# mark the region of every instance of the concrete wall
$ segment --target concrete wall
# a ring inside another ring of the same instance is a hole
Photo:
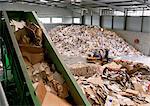
[[[102,26],[103,28],[107,28],[111,29],[112,25],[112,16],[103,16],[102,19]]]
[[[142,32],[140,31],[148,33],[149,32],[150,34],[150,17],[143,17],[143,26],[142,23],[142,17],[135,16],[129,17],[128,15],[126,23],[126,30],[129,31],[133,31]],[[113,23],[113,29],[124,30],[125,22],[125,17],[123,16],[114,16]],[[110,29],[112,29],[112,16],[102,16],[102,24],[101,22],[102,27]],[[93,14],[93,23],[92,25],[99,25],[100,21],[99,19],[100,19],[99,15],[97,14]],[[87,25],[91,25],[91,18],[90,15],[85,15],[85,24]]]
[[[114,24],[113,28],[116,29],[124,29],[124,17],[118,16],[114,16],[114,23],[112,24]]]
[[[91,25],[91,16],[90,15],[86,15],[85,18],[85,25]]]
[[[126,30],[129,31],[134,31],[141,32],[141,31],[143,32],[150,33],[150,17],[143,17],[143,26],[142,23],[142,17],[134,16],[132,17],[127,17],[126,26]],[[125,23],[125,17],[121,16],[114,16],[113,25],[113,29],[125,30],[124,29]],[[102,26],[105,28],[112,29],[112,16],[102,16]]]
[[[93,25],[99,26],[99,15],[97,14],[93,14]]]
[[[150,17],[144,17],[143,24],[143,32],[150,32]]]
[[[129,31],[125,31],[115,30],[115,32],[116,32],[121,36],[129,43],[137,49],[139,50],[146,55],[150,55],[150,33],[137,32]],[[134,41],[134,39],[139,39],[140,43],[139,41],[139,44],[135,44]]]
[[[142,18],[140,17],[127,17],[127,29],[126,27],[127,30],[136,31],[141,31],[141,24]]]

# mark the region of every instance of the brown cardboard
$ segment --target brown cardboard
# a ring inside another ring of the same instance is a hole
[[[116,70],[121,70],[119,69],[123,66],[120,64],[119,65],[114,62],[110,62],[112,63],[109,63],[105,65],[103,65],[104,69],[106,67],[115,71]]]
[[[103,84],[103,79],[102,81],[101,77],[96,77],[98,78],[91,78],[87,79],[88,82],[99,85],[100,86],[104,85]]]
[[[45,97],[47,91],[46,90],[45,86],[42,81],[39,81],[39,82],[36,88],[36,93],[41,103],[42,103]]]
[[[131,94],[138,95],[139,93],[140,92],[135,90],[129,89],[127,89],[126,92]]]
[[[21,45],[19,46],[22,53],[23,57],[27,58],[28,60],[31,64],[35,64],[40,62],[44,60],[44,56],[43,49],[39,47],[31,47],[23,45]]]
[[[63,99],[62,99],[55,95],[49,92],[47,92],[43,101],[42,106],[71,106],[68,102]]]
[[[25,29],[26,28],[21,28],[23,29],[19,29],[19,30],[15,32],[15,36],[19,44],[29,44],[29,38],[27,38],[27,33]]]

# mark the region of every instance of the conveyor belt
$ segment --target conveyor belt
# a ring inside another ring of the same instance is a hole
[[[20,94],[20,101],[18,101],[18,105],[31,105],[40,106],[41,104],[39,101],[38,97],[36,96],[34,88],[33,88],[31,80],[29,78],[25,64],[16,39],[13,31],[11,26],[10,25],[10,21],[11,19],[18,20],[24,20],[36,23],[38,25],[42,28],[43,32],[44,40],[43,39],[44,45],[44,49],[48,52],[48,56],[49,58],[54,64],[59,73],[61,73],[67,84],[69,88],[70,93],[75,103],[74,105],[79,105],[90,106],[90,104],[87,99],[84,95],[73,77],[73,76],[70,71],[64,63],[61,58],[54,46],[47,33],[45,29],[41,23],[39,22],[35,12],[26,12],[20,11],[22,12],[16,11],[7,12],[5,11],[1,13],[3,13],[3,18],[6,19],[2,21],[3,25],[1,29],[3,32],[3,36],[7,49],[9,55],[8,56],[10,63],[12,67],[12,71],[17,88],[17,92],[19,96]]]

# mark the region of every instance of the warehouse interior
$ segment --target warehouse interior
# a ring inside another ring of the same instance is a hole
[[[84,106],[150,106],[150,56],[150,0],[0,0],[0,46],[1,50],[0,57],[1,61],[0,62],[0,106],[33,106]]]

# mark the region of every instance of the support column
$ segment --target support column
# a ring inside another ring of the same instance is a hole
[[[114,29],[114,16],[112,16],[112,29]]]
[[[102,27],[102,10],[99,9],[99,26]]]
[[[141,20],[141,32],[143,32],[143,27],[144,15],[144,8],[143,8]]]
[[[84,25],[85,25],[85,15],[82,15],[81,18],[81,24]]]
[[[93,25],[93,15],[91,15],[91,25]]]
[[[128,11],[127,9],[124,13],[124,30],[128,29],[127,28],[127,15]]]
[[[91,9],[90,13],[91,12],[90,16],[91,15],[90,17],[91,21],[90,25],[93,25],[93,11]]]

